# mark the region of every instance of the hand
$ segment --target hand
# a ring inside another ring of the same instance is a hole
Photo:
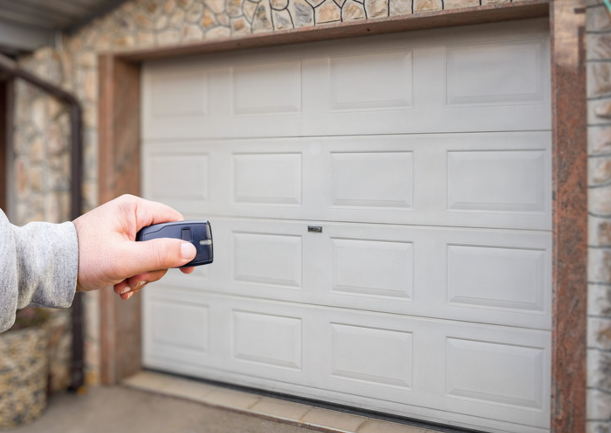
[[[124,300],[128,299],[149,283],[161,279],[169,268],[179,267],[194,259],[196,252],[195,246],[188,242],[177,239],[158,239],[142,242],[135,242],[136,233],[142,228],[154,224],[184,220],[180,213],[163,204],[128,195],[124,195],[85,214],[73,221],[77,231],[79,251],[79,259],[77,285],[77,291],[90,291],[114,285],[114,290]],[[191,273],[195,268],[180,268],[183,273]]]

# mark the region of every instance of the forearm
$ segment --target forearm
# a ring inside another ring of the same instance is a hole
[[[29,305],[59,308],[70,307],[76,288],[78,265],[78,242],[74,225],[69,222],[63,224],[31,223],[23,227],[17,227],[10,224],[4,214],[0,213],[0,333],[14,324],[16,310]]]

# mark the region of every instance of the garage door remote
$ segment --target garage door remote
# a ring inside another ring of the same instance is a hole
[[[196,247],[197,251],[196,258],[182,267],[198,266],[213,263],[213,246],[211,228],[209,221],[179,221],[174,222],[156,224],[142,228],[136,235],[136,241],[145,241],[160,238],[176,238],[191,242]]]

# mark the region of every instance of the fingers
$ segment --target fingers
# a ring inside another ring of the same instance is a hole
[[[189,274],[193,272],[195,269],[195,267],[182,267],[184,268],[180,268],[181,272],[185,274]]]
[[[135,208],[137,229],[138,230],[148,225],[185,220],[181,213],[170,207],[162,203],[147,200],[137,197],[128,195],[120,197],[128,203],[128,207],[132,206]]]
[[[129,260],[124,260],[117,266],[121,266],[121,275],[138,275],[156,270],[162,270],[172,268],[176,268],[186,264],[194,258],[196,254],[196,249],[194,245],[188,242],[177,239],[164,238],[141,242],[129,242],[125,244],[124,256],[129,258]]]

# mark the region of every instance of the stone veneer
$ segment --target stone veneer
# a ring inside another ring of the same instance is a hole
[[[588,187],[589,191],[588,202],[589,219],[588,238],[588,352],[587,431],[593,433],[611,433],[611,427],[611,15],[602,4],[602,0],[590,0],[587,10],[586,32],[587,44],[588,103]]]

